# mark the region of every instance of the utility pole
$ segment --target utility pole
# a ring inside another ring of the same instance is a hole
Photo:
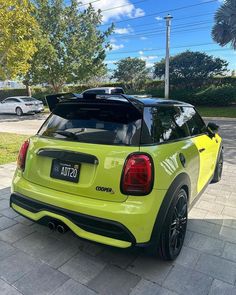
[[[174,18],[169,14],[164,18],[166,21],[166,50],[165,67],[165,98],[168,99],[169,99],[169,70],[170,50],[170,38],[171,20]]]

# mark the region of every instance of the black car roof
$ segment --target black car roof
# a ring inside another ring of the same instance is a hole
[[[81,103],[86,103],[97,102],[97,103],[106,101],[111,103],[115,101],[125,103],[131,103],[137,108],[148,106],[187,106],[192,107],[192,105],[187,103],[175,100],[171,100],[162,98],[148,97],[144,97],[134,96],[122,94],[113,94],[115,95],[107,94],[98,95],[94,94],[89,94],[83,95],[72,93],[63,93],[59,94],[49,95],[45,97],[49,106],[50,110],[54,109],[57,104],[76,102]]]

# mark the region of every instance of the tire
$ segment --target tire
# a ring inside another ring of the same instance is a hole
[[[220,181],[221,179],[223,168],[223,151],[221,148],[220,154],[218,158],[217,163],[215,169],[214,175],[212,180],[211,183],[216,183]]]
[[[188,199],[186,191],[182,187],[176,194],[171,204],[167,214],[160,238],[159,249],[158,248],[160,258],[164,260],[175,260],[181,251],[184,241],[187,227],[188,213]]]
[[[21,108],[19,107],[17,107],[16,110],[16,115],[18,116],[22,116],[23,114],[23,112]]]

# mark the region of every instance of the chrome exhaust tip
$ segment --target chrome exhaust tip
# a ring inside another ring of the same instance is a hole
[[[55,231],[56,227],[56,226],[54,222],[50,222],[49,221],[48,226],[51,231]]]
[[[62,234],[64,234],[66,231],[65,227],[62,225],[58,225],[57,227],[57,231]]]

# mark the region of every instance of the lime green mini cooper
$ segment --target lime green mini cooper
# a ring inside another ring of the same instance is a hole
[[[47,225],[51,229],[62,233],[70,229],[79,237],[112,246],[127,248],[131,246],[147,247],[167,260],[175,259],[181,251],[186,231],[188,211],[210,182],[218,182],[221,177],[223,162],[223,150],[221,137],[217,134],[218,126],[212,122],[206,125],[193,106],[182,102],[155,98],[139,98],[123,95],[98,95],[90,93],[83,96],[71,94],[48,96],[48,103],[52,112],[35,136],[24,142],[19,153],[17,168],[13,179],[10,206],[18,213],[36,222]]]

